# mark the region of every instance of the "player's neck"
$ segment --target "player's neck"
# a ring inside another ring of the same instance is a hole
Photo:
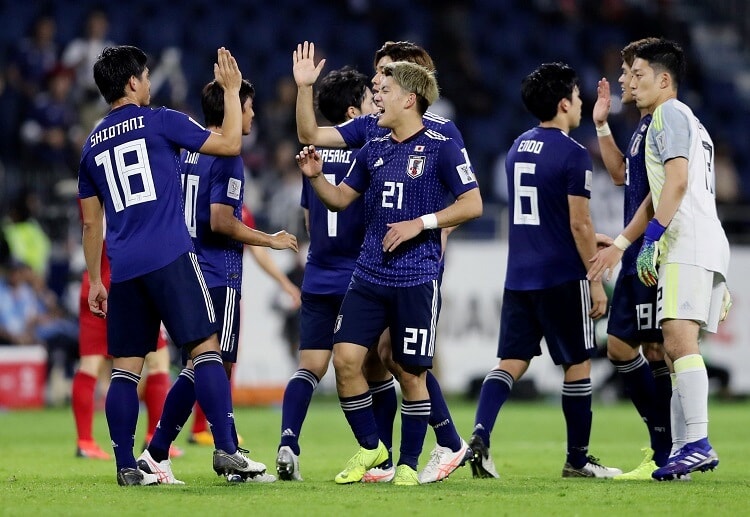
[[[126,105],[131,104],[138,106],[141,105],[134,99],[126,96],[119,99],[113,102],[110,106],[112,111],[113,110]]]
[[[567,134],[571,133],[570,132],[570,124],[565,121],[560,119],[559,117],[556,117],[550,121],[540,122],[539,127],[545,128],[558,129],[562,131]]]
[[[422,130],[423,126],[421,115],[419,118],[415,118],[411,117],[391,127],[391,134],[393,139],[399,142],[406,140]]]

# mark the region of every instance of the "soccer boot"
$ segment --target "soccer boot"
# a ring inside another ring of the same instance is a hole
[[[659,481],[666,481],[680,479],[694,471],[699,471],[703,472],[714,469],[719,463],[719,457],[706,438],[686,444],[674,455],[670,457],[666,465],[657,469],[652,473],[652,477]]]
[[[654,450],[649,447],[641,449],[644,453],[644,457],[641,463],[634,470],[618,475],[614,476],[613,480],[618,480],[629,481],[633,480],[638,481],[642,481],[644,480],[649,481],[653,480],[651,474],[658,468],[653,459]]]
[[[473,453],[466,442],[462,438],[461,445],[458,451],[453,451],[449,448],[438,445],[431,451],[430,458],[424,469],[419,474],[419,482],[422,484],[430,483],[443,480],[458,468],[464,465],[468,458],[473,457]]]
[[[152,485],[158,484],[158,477],[155,475],[150,473],[146,473],[137,468],[121,468],[117,474],[117,479],[118,485],[123,486]]]
[[[418,473],[407,464],[397,465],[395,474],[392,483],[399,486],[415,486],[420,484]]]
[[[277,481],[276,476],[267,473],[263,473],[252,476],[245,476],[238,474],[231,474],[227,475],[227,481],[231,483],[272,483]]]
[[[265,473],[266,467],[263,463],[257,462],[244,455],[250,451],[239,449],[234,454],[230,454],[220,449],[214,450],[213,457],[213,470],[220,476],[227,476],[231,474],[237,474],[246,478]]]
[[[587,463],[583,466],[579,468],[575,468],[571,464],[566,462],[562,471],[562,477],[577,477],[600,478],[612,478],[615,476],[622,474],[622,469],[607,467],[600,464],[598,459],[590,455],[587,458]]]
[[[468,444],[472,452],[472,456],[469,461],[472,471],[473,478],[500,478],[495,466],[488,447],[484,443],[482,438],[477,435],[472,435]]]
[[[78,440],[77,445],[76,456],[78,457],[91,459],[108,460],[110,459],[110,455],[101,449],[95,441],[91,440]]]
[[[279,448],[276,461],[276,468],[279,479],[286,481],[303,481],[300,471],[298,455],[295,454],[289,446],[283,446]]]
[[[335,482],[339,484],[346,484],[359,482],[370,468],[381,464],[388,459],[388,451],[381,441],[378,441],[378,446],[374,449],[366,449],[362,446],[356,453],[347,463],[345,469],[335,476]]]
[[[395,476],[396,468],[390,459],[377,466],[369,469],[368,469],[361,480],[364,483],[380,483],[391,482]]]
[[[160,462],[155,461],[148,450],[144,450],[142,454],[138,457],[137,462],[138,468],[145,473],[156,475],[160,484],[167,484],[184,485],[185,483],[175,478],[171,468],[171,460],[167,459]]]

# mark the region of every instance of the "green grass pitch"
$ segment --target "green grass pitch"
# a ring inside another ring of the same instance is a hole
[[[389,484],[337,486],[332,479],[358,447],[334,398],[315,397],[302,433],[301,483],[248,484],[230,485],[211,471],[211,448],[188,445],[184,435],[177,439],[186,454],[172,462],[176,476],[188,483],[184,486],[120,487],[116,485],[114,463],[74,458],[74,426],[70,409],[0,412],[0,515],[166,515],[394,516],[401,515],[447,516],[588,515],[750,515],[749,451],[750,403],[710,403],[710,438],[722,461],[715,472],[693,474],[693,481],[665,483],[560,478],[566,439],[559,402],[520,403],[511,400],[504,408],[493,433],[492,452],[501,480],[473,480],[468,466],[460,469],[444,482],[416,487],[396,487]],[[607,465],[629,470],[638,464],[647,439],[645,428],[630,404],[595,405],[591,452]],[[273,473],[280,422],[280,408],[238,408],[234,416],[253,459],[266,463]],[[456,399],[449,402],[460,433],[467,439],[472,427],[475,404]],[[107,451],[107,432],[103,412],[95,415],[95,436]],[[420,467],[424,466],[435,439],[429,428]],[[136,443],[141,444],[145,416],[142,412]]]

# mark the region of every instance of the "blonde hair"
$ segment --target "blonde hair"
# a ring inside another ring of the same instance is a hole
[[[433,104],[439,97],[439,90],[437,81],[434,72],[419,64],[403,61],[395,61],[384,66],[383,75],[393,77],[396,82],[404,90],[417,95],[417,103],[420,114],[424,114],[429,106]]]

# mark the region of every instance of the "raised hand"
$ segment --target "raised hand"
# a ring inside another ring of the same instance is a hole
[[[239,90],[242,83],[242,74],[235,59],[227,49],[222,47],[217,50],[217,61],[214,65],[214,73],[216,82],[225,90],[230,89],[234,89]]]
[[[597,88],[597,100],[594,105],[592,116],[594,122],[597,127],[602,125],[607,122],[607,120],[611,107],[611,101],[610,84],[606,78],[602,78],[598,83]]]
[[[297,48],[293,53],[293,73],[295,81],[298,86],[312,86],[318,78],[322,70],[326,60],[322,58],[316,67],[314,61],[315,47],[313,42],[304,41],[304,43],[298,44]]]

